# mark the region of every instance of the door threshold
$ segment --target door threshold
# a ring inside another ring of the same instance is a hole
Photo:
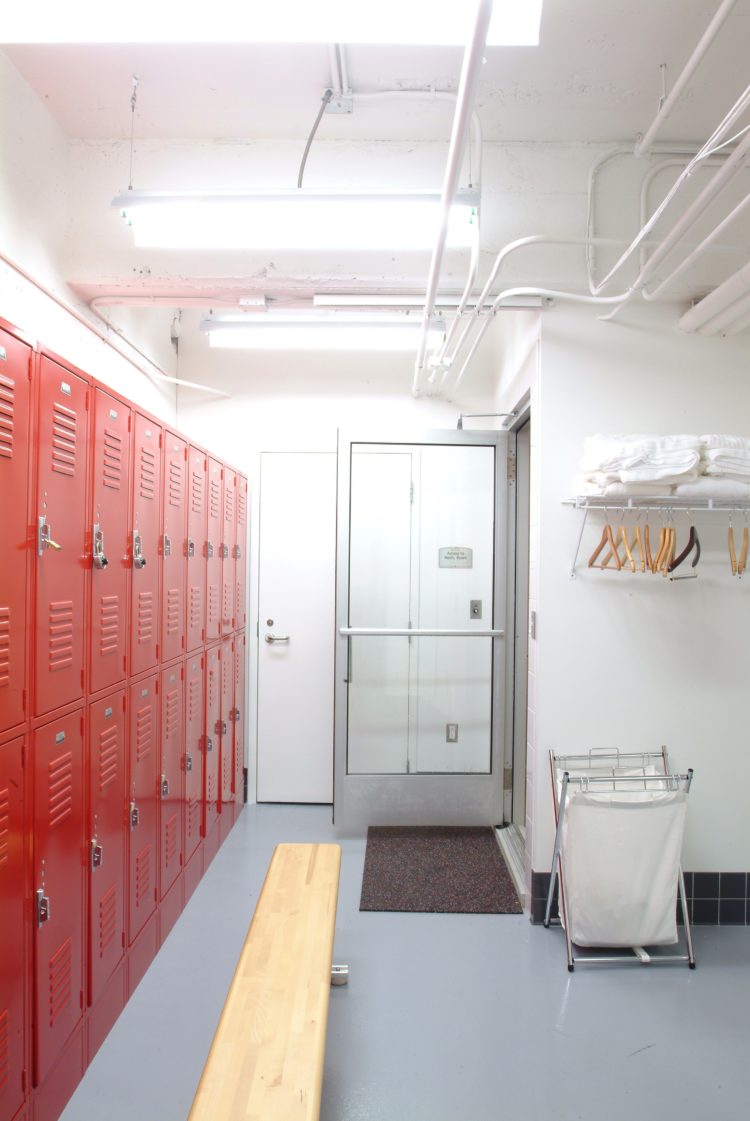
[[[504,828],[495,830],[496,837],[523,908],[527,910],[527,896],[525,880],[525,841],[521,829],[516,825],[512,824]]]

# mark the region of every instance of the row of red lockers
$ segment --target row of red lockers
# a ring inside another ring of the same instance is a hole
[[[245,626],[247,483],[246,478],[87,376],[3,329],[0,320],[0,488],[4,545],[0,553],[0,738],[29,719],[39,722],[58,708],[91,697]],[[28,659],[27,634],[34,633],[33,657]]]
[[[0,511],[4,541],[0,560],[0,1121],[53,1121],[238,814],[243,798],[247,485],[243,477],[69,364],[42,350],[0,320]]]

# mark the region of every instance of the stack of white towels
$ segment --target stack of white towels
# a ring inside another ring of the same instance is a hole
[[[624,496],[675,496],[690,498],[750,499],[750,437],[731,435],[674,435],[614,434],[588,437],[584,442],[584,455],[579,465],[581,472],[579,494],[619,497]]]

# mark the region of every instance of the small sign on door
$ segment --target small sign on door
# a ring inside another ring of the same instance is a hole
[[[454,546],[455,547],[446,547],[439,549],[439,568],[462,568],[469,569],[473,568],[473,551],[471,548]]]

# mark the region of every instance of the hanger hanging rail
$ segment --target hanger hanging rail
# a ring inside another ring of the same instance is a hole
[[[750,499],[725,499],[670,496],[649,496],[641,500],[638,496],[613,496],[577,496],[563,500],[562,504],[581,510],[610,510],[614,513],[622,511],[663,512],[669,510],[727,513],[750,510]]]

